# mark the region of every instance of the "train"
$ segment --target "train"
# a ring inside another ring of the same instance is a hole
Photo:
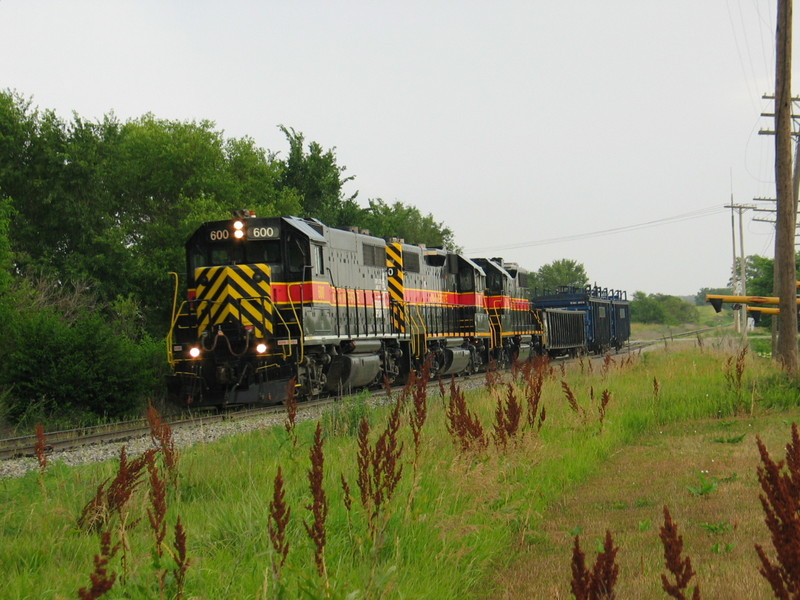
[[[192,408],[281,403],[289,397],[311,398],[379,385],[400,385],[427,363],[431,377],[471,374],[544,355],[553,357],[620,350],[630,336],[629,304],[624,293],[592,286],[568,287],[541,294],[529,288],[529,271],[501,258],[471,258],[444,249],[406,243],[401,238],[378,238],[363,230],[332,228],[315,219],[290,216],[260,217],[249,211],[238,211],[233,218],[203,223],[186,242],[186,299],[178,302],[181,277],[175,272],[172,315],[167,341],[168,397],[178,405]]]

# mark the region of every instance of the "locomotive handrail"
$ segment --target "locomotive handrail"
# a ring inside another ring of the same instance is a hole
[[[406,313],[409,318],[409,323],[411,336],[410,340],[411,344],[412,355],[418,355],[419,353],[417,349],[418,345],[417,336],[420,335],[416,332],[421,331],[421,327],[419,326],[417,316],[414,311],[415,310],[411,310]],[[412,306],[407,308],[413,308],[413,304]],[[418,313],[418,307],[417,310]]]
[[[167,360],[170,367],[174,369],[176,362],[174,358],[174,353],[172,348],[173,336],[173,332],[178,316],[176,313],[176,308],[179,285],[179,276],[177,272],[170,272],[169,275],[174,277],[175,283],[173,296],[171,322],[166,340],[167,350]],[[183,304],[181,306],[182,309]]]
[[[417,323],[417,320],[413,310],[410,310],[414,307],[407,302],[403,302],[406,306],[406,322],[408,331],[410,335],[411,351],[414,356],[416,353],[416,339],[417,331],[420,329]]]
[[[174,369],[177,363],[177,362],[174,358],[173,343],[173,336],[175,328],[181,316],[188,313],[183,312],[185,306],[189,305],[188,301],[182,301],[174,315],[166,338],[167,350],[167,356],[168,364]]]
[[[274,314],[277,310],[272,300],[271,293],[265,296],[257,296],[245,299],[250,302],[260,303],[262,309],[260,312],[262,330],[265,335],[270,332],[270,328],[268,325],[268,321],[265,315],[268,311],[269,307],[267,303],[273,307],[269,314]]]
[[[502,315],[498,309],[494,308],[490,314],[490,328],[494,324],[494,328],[491,337],[492,344],[491,348],[502,348],[503,344],[503,332]]]
[[[286,336],[289,342],[287,345],[290,346],[294,345],[291,342],[293,338],[291,332],[289,325],[291,324],[286,321],[281,313],[281,311],[276,308],[275,312],[283,325],[286,331]],[[291,356],[291,352],[287,352],[281,349],[282,358],[287,358]],[[291,350],[291,348],[288,349]]]
[[[424,319],[421,313],[419,305],[412,305],[416,312],[412,311],[410,315],[413,321],[412,328],[411,345],[412,343],[412,353],[416,352],[417,356],[422,357],[424,356],[425,344],[427,333]],[[418,333],[413,332],[415,328]]]
[[[377,336],[378,334],[378,317],[376,298],[379,296],[375,295],[381,293],[376,290],[370,290],[371,295],[372,299],[372,312],[373,330],[373,334]],[[383,328],[380,329],[383,330]]]
[[[304,339],[302,322],[300,320],[298,316],[294,300],[291,293],[292,286],[300,286],[300,300],[302,304],[304,300],[303,296],[304,290],[303,282],[289,282],[287,286],[287,291],[289,302],[295,321],[295,323],[298,327],[298,351],[299,357],[297,363],[300,364],[304,359]],[[288,325],[282,317],[280,318],[286,326],[287,331],[287,335],[291,341],[291,338]],[[284,354],[284,358],[288,358],[291,354],[291,347],[289,354]]]
[[[405,333],[407,328],[406,317],[406,306],[407,302],[404,300],[394,298],[390,296],[389,301],[390,325],[396,328],[398,333]]]

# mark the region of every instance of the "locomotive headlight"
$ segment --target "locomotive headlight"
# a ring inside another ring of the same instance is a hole
[[[193,347],[189,349],[189,354],[191,358],[197,358],[200,356],[201,352],[199,347]]]
[[[233,223],[234,232],[233,234],[235,239],[241,239],[245,236],[244,227],[244,221],[238,220]]]
[[[267,344],[263,342],[259,342],[256,346],[256,349],[257,353],[262,354],[266,352],[267,348]]]

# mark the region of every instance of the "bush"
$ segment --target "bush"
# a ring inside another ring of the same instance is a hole
[[[30,312],[20,312],[7,328],[9,353],[0,366],[0,384],[11,390],[6,401],[5,416],[12,423],[38,418],[61,420],[65,416],[83,418],[119,418],[130,414],[141,408],[147,395],[153,392],[158,382],[158,366],[161,346],[148,338],[138,343],[120,334],[117,327],[97,311],[82,311],[69,322],[52,309],[43,308]]]

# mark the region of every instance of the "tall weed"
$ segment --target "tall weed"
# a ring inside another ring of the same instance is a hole
[[[358,434],[361,422],[365,419],[370,424],[373,414],[367,402],[368,393],[362,393],[354,396],[346,397],[333,404],[332,408],[323,413],[321,420],[323,429],[328,436],[348,437],[355,438]]]

